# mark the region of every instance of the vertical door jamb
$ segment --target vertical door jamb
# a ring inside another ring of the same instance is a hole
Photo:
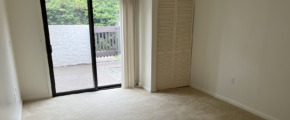
[[[97,68],[96,61],[96,50],[94,31],[94,26],[93,15],[93,11],[92,0],[87,0],[88,6],[88,13],[89,21],[90,37],[91,50],[92,64],[93,76],[95,89],[97,90],[98,88],[97,71],[96,66]]]
[[[43,27],[45,34],[44,33],[45,37],[45,40],[47,53],[48,63],[50,76],[51,82],[52,96],[55,97],[56,95],[55,81],[53,67],[53,63],[51,54],[52,52],[52,48],[50,42],[49,32],[47,18],[46,8],[45,4],[45,0],[40,0],[41,8],[42,17],[43,23]]]

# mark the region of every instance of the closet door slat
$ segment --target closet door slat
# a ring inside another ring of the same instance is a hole
[[[157,67],[156,74],[156,79],[157,83],[156,84],[157,90],[172,88],[173,84],[173,80],[174,76],[173,71],[173,47],[174,36],[175,22],[175,7],[176,3],[175,0],[159,0],[158,3],[158,16],[157,43],[157,59],[156,63]]]
[[[175,68],[173,87],[177,87],[188,86],[190,82],[190,72],[191,54],[192,38],[193,30],[192,32],[193,20],[193,13],[194,1],[192,0],[177,0],[176,25],[176,29],[175,50],[175,63],[174,70]]]

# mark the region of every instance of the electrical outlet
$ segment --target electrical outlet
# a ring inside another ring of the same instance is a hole
[[[235,77],[231,78],[231,83],[234,84],[235,82]]]

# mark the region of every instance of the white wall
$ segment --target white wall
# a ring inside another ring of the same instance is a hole
[[[153,50],[152,42],[153,40],[153,31],[152,33],[153,25],[153,5],[151,4],[156,3],[152,1],[154,0],[139,0],[139,43],[140,49],[139,54],[140,66],[139,71],[140,69],[140,80],[141,86],[145,89],[150,92],[152,92],[156,91],[155,82],[153,79],[155,78],[152,74],[152,61],[154,57],[152,54]]]
[[[11,36],[13,41],[15,57],[16,66],[18,75],[21,94],[23,100],[28,100],[44,98],[51,97],[50,81],[47,67],[48,63],[46,58],[47,54],[45,53],[44,42],[42,23],[40,11],[40,5],[39,0],[6,0],[7,4],[7,11],[10,24]]]
[[[61,66],[75,65],[82,64],[91,64],[91,53],[90,40],[89,25],[49,25],[50,42],[51,42],[52,47],[53,51],[52,53],[53,65],[54,67]]]
[[[218,97],[240,106],[265,118],[269,119],[290,120],[290,93],[289,95],[290,87],[290,26],[290,1],[286,0],[196,0],[193,46],[192,54],[192,73],[191,86],[207,92]],[[236,78],[235,85],[230,82],[232,77]]]
[[[22,101],[20,97],[19,89],[18,84],[17,75],[15,67],[13,52],[12,48],[12,44],[10,45],[11,40],[6,11],[5,1],[4,0],[0,0],[0,57],[0,108],[0,120],[14,120],[21,119],[22,105]]]

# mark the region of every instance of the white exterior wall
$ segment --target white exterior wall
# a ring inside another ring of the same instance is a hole
[[[53,63],[54,67],[59,66],[77,65],[80,64],[91,64],[91,53],[90,42],[89,25],[49,25],[49,27],[50,39],[53,51],[52,55]]]

